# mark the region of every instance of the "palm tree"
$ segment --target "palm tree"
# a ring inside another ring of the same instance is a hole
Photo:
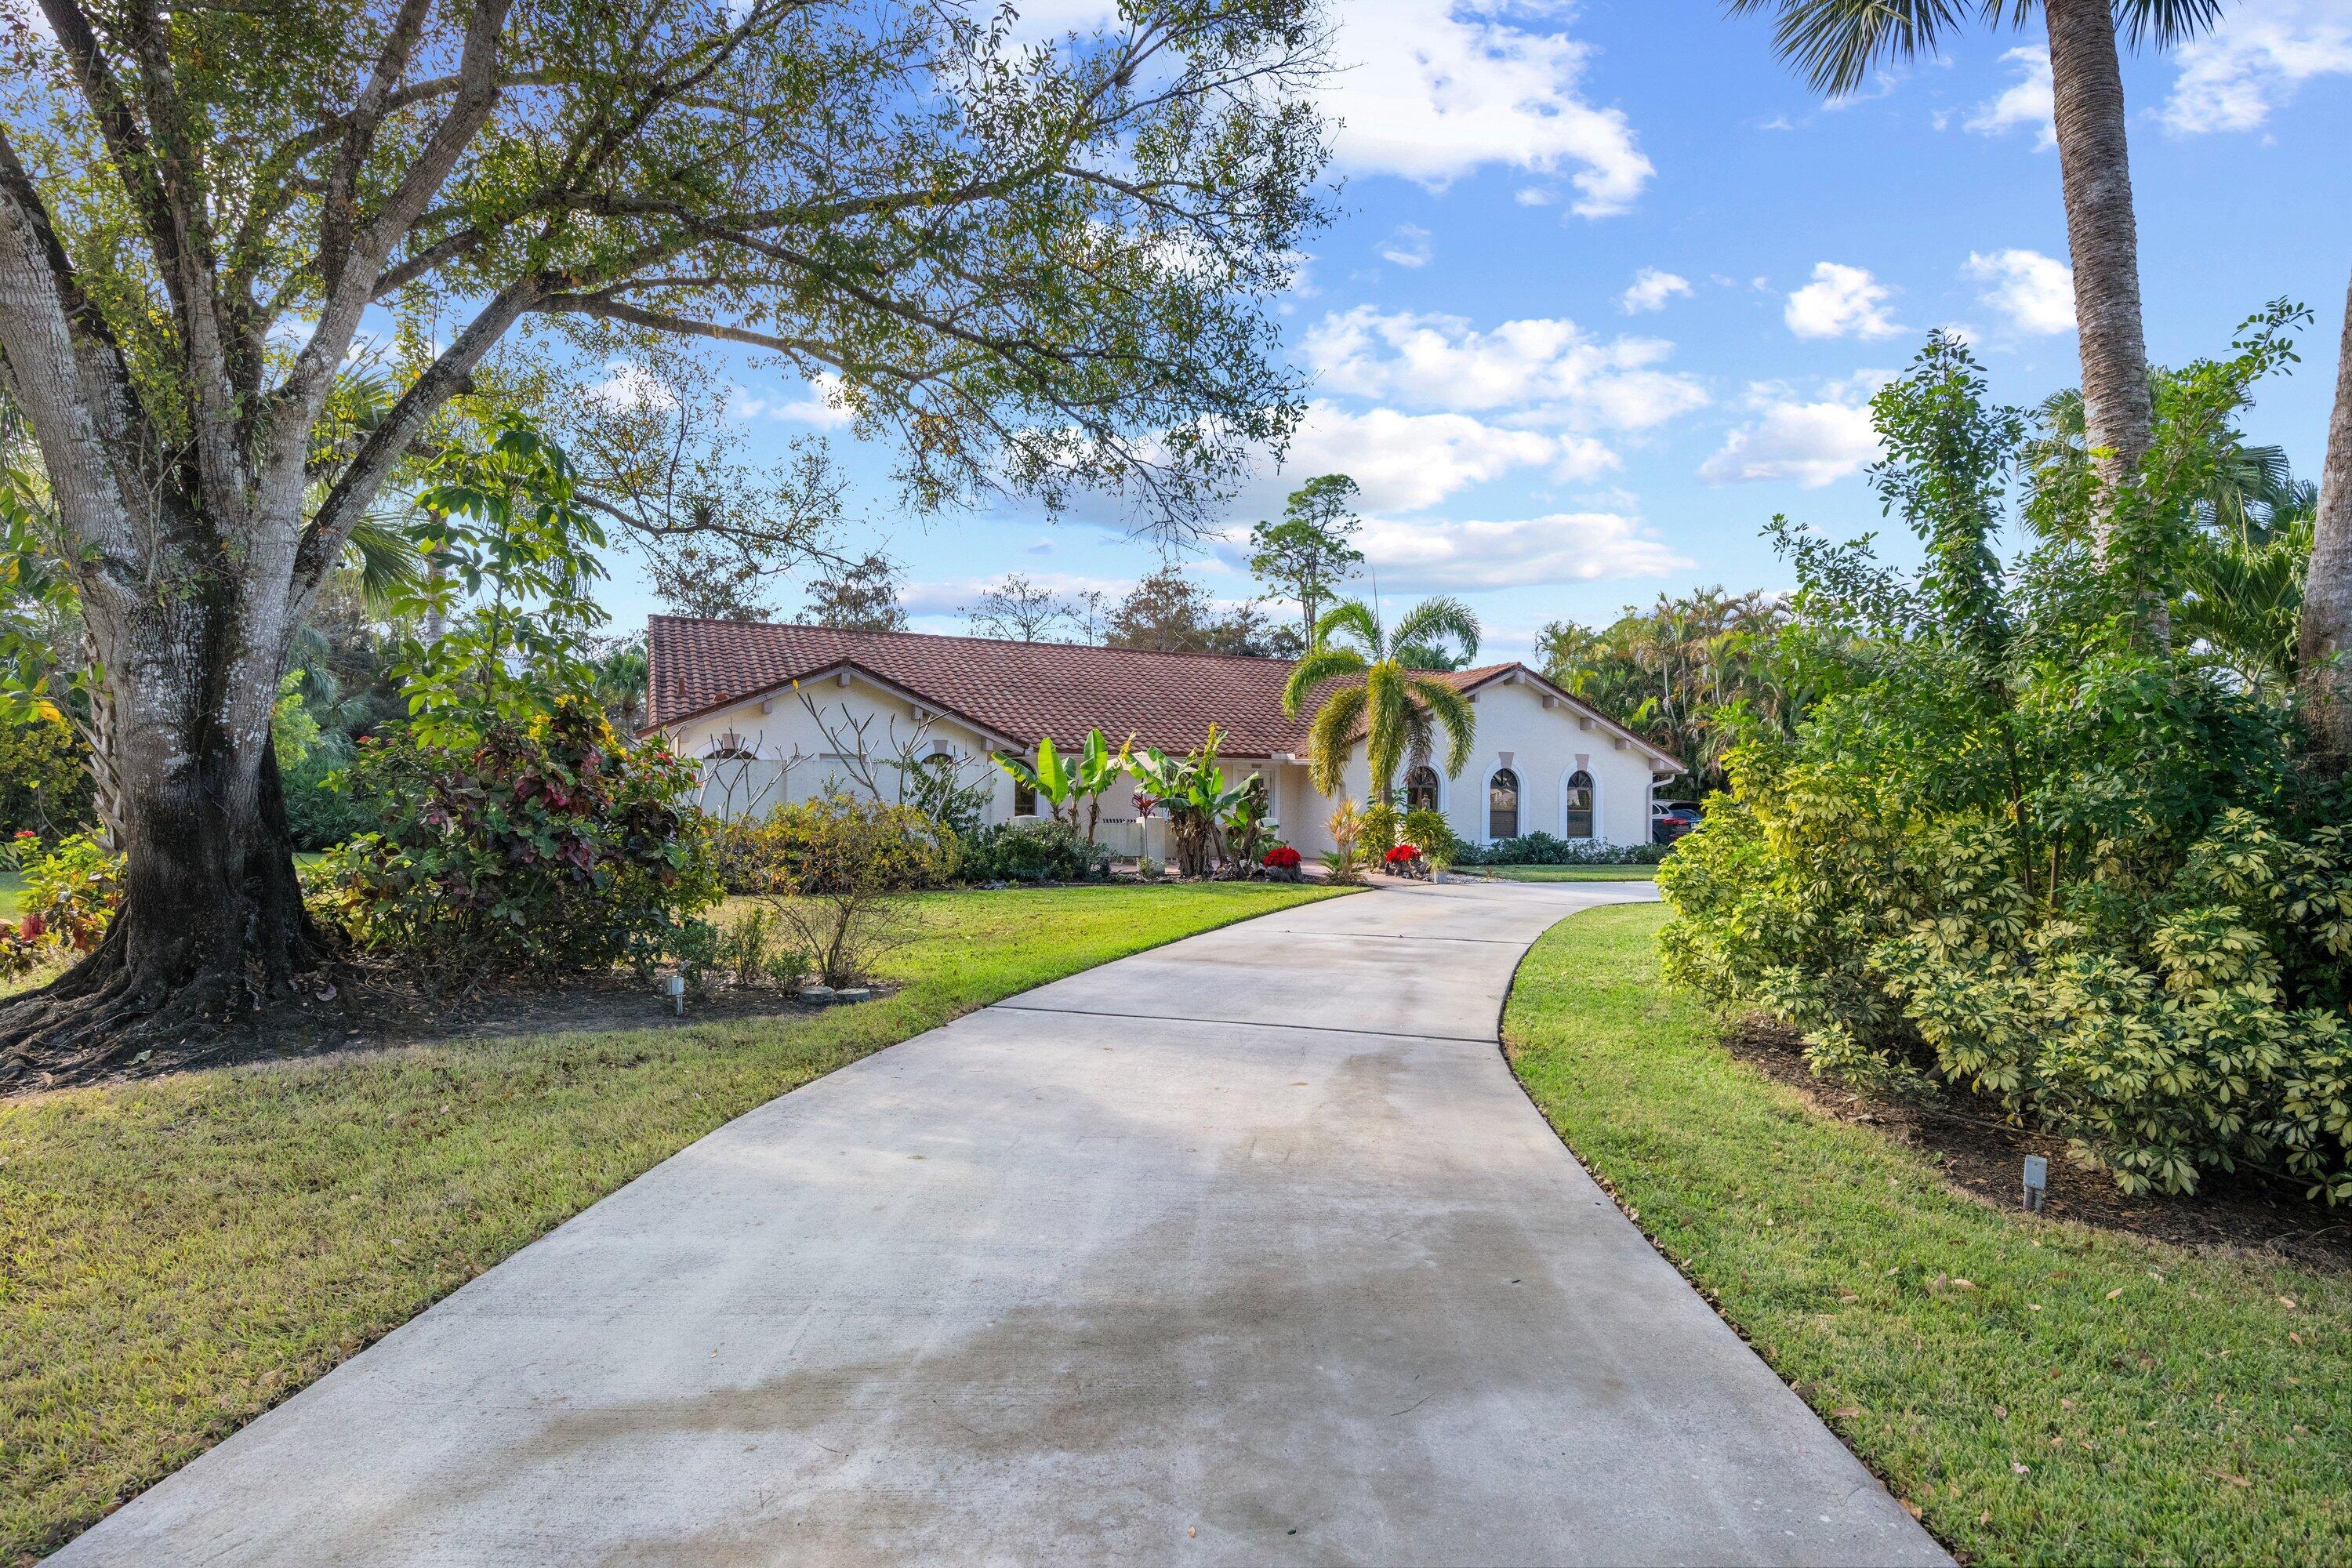
[[[2165,47],[2210,28],[2221,15],[2221,0],[1724,0],[1733,13],[1776,11],[1775,47],[1818,88],[1832,96],[1853,91],[1881,61],[1937,54],[1943,33],[1958,26],[1972,4],[1982,21],[2022,26],[2039,3],[2048,35],[2055,121],[2079,330],[2088,445],[2099,451],[2099,476],[2111,491],[2135,470],[2149,442],[2153,417],[2137,264],[2137,238],[2116,37],[2119,26],[2131,44]]]
[[[2298,670],[2299,692],[2320,767],[2333,775],[2352,772],[2352,291],[2347,291],[2347,312],[2339,351],[2338,371],[2322,475],[2315,498],[2313,542],[2299,626]]]
[[[1282,697],[1286,714],[1295,718],[1310,694],[1330,682],[1309,732],[1310,777],[1319,793],[1339,794],[1356,734],[1365,733],[1370,777],[1370,803],[1391,800],[1397,773],[1408,757],[1433,755],[1438,731],[1446,734],[1446,773],[1457,775],[1469,760],[1475,727],[1475,710],[1456,689],[1432,672],[1414,668],[1405,656],[1412,650],[1442,647],[1448,637],[1462,644],[1465,660],[1476,656],[1479,625],[1466,605],[1451,597],[1436,597],[1419,604],[1388,631],[1371,607],[1355,599],[1338,604],[1316,623],[1314,647],[1294,669]]]

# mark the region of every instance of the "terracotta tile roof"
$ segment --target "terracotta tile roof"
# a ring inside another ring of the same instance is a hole
[[[1311,700],[1296,721],[1284,717],[1280,699],[1293,662],[1280,659],[1143,650],[655,616],[648,619],[648,731],[848,664],[1024,746],[1047,734],[1066,747],[1098,727],[1115,745],[1131,735],[1140,743],[1180,753],[1197,745],[1213,720],[1226,731],[1226,755],[1262,756],[1303,752],[1315,704]],[[1514,661],[1436,674],[1466,693],[1514,669],[1657,759],[1666,755]]]
[[[1115,744],[1133,732],[1140,743],[1179,752],[1197,745],[1213,719],[1226,731],[1229,755],[1267,755],[1292,752],[1305,744],[1308,715],[1286,719],[1279,700],[1292,665],[1286,660],[903,633],[855,632],[819,626],[732,622],[655,616],[648,622],[648,729],[664,726],[847,662],[1025,745],[1048,733],[1066,745],[1097,726]]]

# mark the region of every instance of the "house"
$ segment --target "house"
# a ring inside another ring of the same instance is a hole
[[[704,763],[704,805],[723,815],[756,811],[840,788],[892,790],[905,764],[937,766],[989,791],[988,819],[1009,822],[1037,808],[989,758],[997,752],[1030,754],[1045,735],[1068,750],[1098,727],[1114,746],[1127,739],[1178,755],[1198,745],[1212,721],[1224,732],[1223,761],[1230,774],[1262,773],[1283,837],[1310,853],[1332,847],[1326,822],[1334,803],[1313,790],[1305,756],[1311,710],[1286,717],[1280,697],[1292,666],[1286,660],[656,616],[648,623],[648,732],[662,731],[681,753]],[[1516,661],[1444,674],[1473,703],[1478,721],[1474,755],[1459,776],[1444,776],[1442,758],[1412,760],[1401,783],[1412,805],[1441,809],[1462,839],[1482,843],[1539,830],[1560,837],[1618,844],[1648,842],[1654,786],[1681,771],[1675,759]],[[1160,823],[1139,823],[1129,792],[1115,790],[1102,799],[1103,839],[1117,854],[1165,854]],[[1361,802],[1369,784],[1360,740],[1345,782],[1349,797]]]

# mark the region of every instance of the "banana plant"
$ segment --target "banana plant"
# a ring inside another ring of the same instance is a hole
[[[1127,765],[1143,785],[1143,791],[1168,812],[1181,871],[1186,876],[1205,877],[1210,873],[1225,823],[1251,791],[1250,778],[1229,786],[1216,759],[1223,734],[1213,722],[1202,745],[1183,759],[1173,759],[1153,747],[1131,753]]]
[[[995,757],[996,763],[1015,780],[1016,784],[1030,788],[1045,805],[1054,820],[1075,819],[1076,805],[1075,779],[1049,735],[1040,740],[1034,765],[1020,758],[999,753]]]
[[[1129,769],[1133,735],[1115,752],[1108,747],[1101,730],[1091,731],[1083,748],[1069,769],[1074,794],[1071,812],[1075,822],[1076,801],[1083,799],[1087,805],[1086,835],[1090,847],[1096,842],[1101,799]]]

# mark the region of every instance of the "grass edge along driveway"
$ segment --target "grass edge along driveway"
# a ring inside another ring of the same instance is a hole
[[[1332,894],[1321,887],[1224,883],[933,894],[920,900],[925,935],[881,963],[904,989],[883,1000],[795,1018],[449,1045],[188,1074],[0,1103],[0,1563],[30,1562],[492,1265],[727,1121],[841,1066],[1027,988],[1198,932]]]
[[[1505,1014],[1506,1052],[1532,1100],[1654,1241],[1943,1542],[1970,1562],[2344,1562],[2352,1552],[2352,1280],[2252,1257],[2199,1252],[1986,1207],[1945,1184],[1929,1156],[1811,1111],[1803,1096],[1731,1058],[1706,1006],[1659,982],[1651,938],[1667,913],[1658,905],[1622,905],[1573,914],[1540,939],[1521,967]],[[2102,1179],[2063,1169],[2058,1181]]]

